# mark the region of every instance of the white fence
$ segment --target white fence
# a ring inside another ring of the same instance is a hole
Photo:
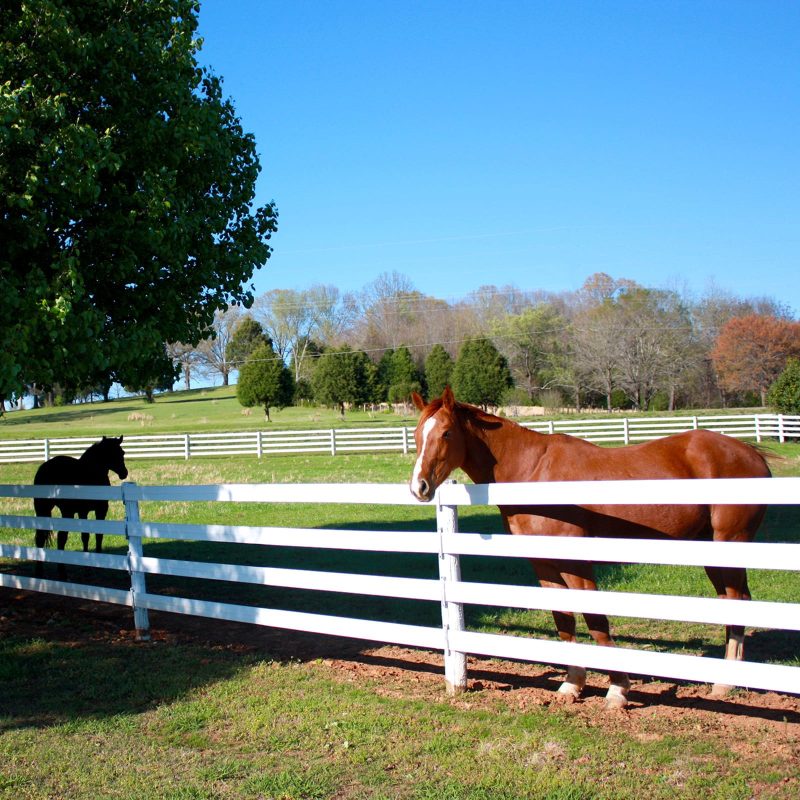
[[[476,632],[464,629],[464,604],[544,609],[794,630],[800,630],[800,605],[784,602],[740,601],[598,591],[592,593],[461,581],[459,559],[461,555],[561,558],[599,561],[726,566],[800,571],[800,544],[718,543],[491,535],[458,532],[457,509],[463,505],[606,503],[628,503],[633,495],[639,503],[738,503],[797,504],[800,500],[800,478],[770,479],[537,483],[533,484],[443,485],[436,494],[437,532],[358,531],[164,523],[140,520],[139,503],[194,501],[417,505],[405,485],[339,484],[176,486],[64,487],[0,486],[0,497],[88,497],[125,502],[124,521],[64,520],[21,515],[0,515],[0,526],[28,531],[37,528],[111,534],[127,537],[128,555],[62,552],[13,544],[0,544],[0,557],[122,570],[130,574],[130,591],[0,573],[0,585],[132,606],[137,632],[147,638],[149,609],[442,650],[448,689],[455,692],[466,686],[466,653],[477,654],[800,693],[800,667],[653,652]],[[147,590],[146,577],[155,574],[438,602],[442,609],[442,626],[430,627],[238,605],[155,594]],[[169,539],[381,552],[428,553],[438,556],[439,580],[171,560],[144,555],[142,541]]]
[[[284,431],[256,431],[155,435],[126,435],[124,447],[127,458],[188,458],[202,456],[239,455],[262,456],[297,453],[324,453],[334,455],[347,452],[390,451],[407,453],[415,448],[412,427],[379,427]],[[590,419],[525,422],[521,425],[543,433],[566,433],[598,443],[636,443],[698,428],[712,430],[732,436],[757,440],[774,439],[782,443],[789,439],[800,439],[800,416],[762,414],[649,418],[606,417]],[[85,438],[55,438],[0,441],[0,463],[44,461],[56,455],[79,456],[97,437]]]

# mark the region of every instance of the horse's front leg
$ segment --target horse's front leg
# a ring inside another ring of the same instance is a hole
[[[568,588],[592,591],[597,590],[593,567],[590,563],[570,562],[570,567],[562,572],[562,576]],[[606,708],[624,708],[627,704],[627,697],[630,687],[630,680],[627,673],[615,671],[609,671],[610,685],[606,695]],[[610,633],[610,625],[607,617],[603,614],[585,613],[583,615],[590,633],[595,643],[601,646],[616,646]]]
[[[105,520],[108,512],[108,503],[101,503],[95,510],[95,520]],[[101,553],[103,546],[103,534],[97,533],[95,536],[95,549],[97,553]]]
[[[615,671],[609,671],[610,685],[606,695],[606,708],[624,708],[627,704],[627,698],[630,687],[630,679],[627,673]],[[602,646],[616,646],[610,633],[610,627],[608,619],[605,615],[584,613],[584,618],[590,633],[596,643]]]
[[[566,589],[567,585],[559,569],[555,567],[552,563],[538,560],[531,560],[540,585],[545,588],[557,588]],[[586,668],[572,665],[567,665],[567,675],[558,690],[559,693],[573,699],[578,699],[586,683]],[[559,637],[561,641],[570,642],[576,642],[576,621],[573,613],[553,610],[552,614]]]

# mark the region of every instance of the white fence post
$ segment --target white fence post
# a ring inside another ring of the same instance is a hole
[[[330,429],[330,451],[332,456],[336,456],[336,433],[335,429]]]
[[[626,416],[623,420],[623,440],[625,445],[628,445],[630,443],[629,430],[629,421]]]
[[[191,455],[190,434],[186,433],[184,437],[184,450],[185,460],[189,460]]]
[[[134,493],[136,486],[135,482],[126,482],[122,484],[123,494],[123,501],[125,509],[126,535],[128,543],[128,563],[130,576],[132,605],[136,632],[136,640],[141,641],[150,641],[150,633],[149,616],[147,608],[137,606],[137,595],[146,593],[145,575],[140,568],[140,560],[143,554],[141,536],[132,532],[130,523],[139,523],[139,505]]]
[[[409,451],[409,429],[406,427],[402,427],[402,450],[404,455],[407,455]]]
[[[256,447],[257,451],[257,457],[261,460],[263,453],[263,437],[261,431],[257,431]]]
[[[44,438],[44,461],[49,460],[50,456],[50,447],[49,438]]]
[[[778,437],[780,443],[785,443],[784,415],[782,413],[778,415]]]
[[[442,594],[442,622],[445,640],[444,663],[447,694],[455,694],[465,691],[467,687],[467,669],[465,653],[452,650],[450,646],[450,631],[461,631],[465,629],[463,604],[448,600],[448,583],[461,581],[460,559],[458,555],[444,552],[443,535],[450,533],[455,533],[458,529],[457,506],[451,505],[443,505],[437,501],[437,528],[439,535],[439,570]]]
[[[761,435],[760,418],[757,414],[754,418],[755,426],[755,430],[756,442],[759,443],[762,441]]]

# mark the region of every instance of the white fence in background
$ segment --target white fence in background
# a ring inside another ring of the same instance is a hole
[[[140,519],[140,502],[229,502],[417,505],[405,485],[351,484],[270,484],[193,486],[47,487],[0,485],[0,498],[87,497],[124,502],[124,521],[66,520],[7,514],[0,516],[0,526],[32,533],[36,527],[126,536],[128,555],[62,552],[13,544],[0,544],[0,558],[118,569],[130,573],[130,591],[0,573],[1,586],[132,606],[139,636],[147,638],[151,609],[444,651],[447,688],[453,692],[466,686],[466,654],[476,654],[799,693],[800,667],[589,645],[465,630],[464,604],[559,610],[800,631],[800,603],[741,601],[599,591],[583,592],[461,581],[460,555],[579,559],[609,562],[705,565],[800,571],[800,544],[719,543],[492,535],[458,532],[457,508],[464,505],[629,503],[632,496],[641,504],[732,503],[797,504],[800,500],[800,478],[770,479],[584,482],[476,485],[445,484],[436,494],[437,532],[392,532],[161,523]],[[152,593],[146,587],[147,576],[156,574],[397,598],[410,598],[441,603],[442,626],[430,627],[212,602]],[[429,553],[439,558],[439,580],[160,559],[145,555],[143,542],[164,539],[367,551]]]
[[[284,431],[252,431],[155,435],[126,435],[124,445],[127,458],[173,458],[186,459],[203,456],[245,455],[262,456],[297,453],[343,453],[389,451],[407,453],[415,448],[412,427],[379,427]],[[753,439],[759,442],[770,438],[784,443],[787,439],[800,439],[800,416],[772,414],[646,418],[630,418],[624,417],[524,422],[523,426],[541,433],[565,433],[598,443],[636,443],[698,428],[712,430],[735,437]],[[0,441],[0,463],[43,461],[57,455],[79,456],[97,437],[82,438],[55,438]]]

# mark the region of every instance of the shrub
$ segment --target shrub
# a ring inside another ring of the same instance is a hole
[[[800,360],[794,358],[789,360],[784,370],[771,386],[768,395],[768,401],[779,413],[800,414]]]

